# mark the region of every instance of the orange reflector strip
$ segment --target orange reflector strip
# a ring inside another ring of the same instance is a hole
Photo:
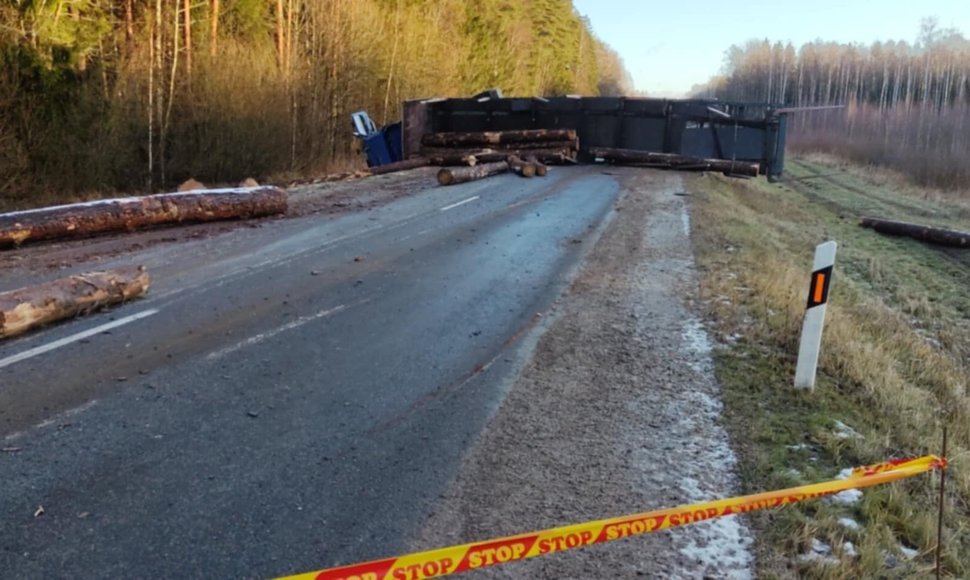
[[[823,300],[824,294],[825,272],[818,272],[816,275],[814,295],[813,296],[813,304],[821,304]]]

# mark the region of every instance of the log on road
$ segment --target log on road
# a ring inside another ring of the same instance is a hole
[[[536,166],[536,176],[545,176],[548,171],[548,167],[543,163],[538,160],[535,155],[530,155],[525,160],[532,164]]]
[[[131,231],[140,228],[167,224],[253,218],[285,213],[287,209],[287,191],[272,187],[218,189],[105,200],[0,214],[0,248],[18,246],[24,242],[93,235],[110,232]]]
[[[467,167],[443,168],[438,172],[437,177],[439,184],[445,186],[477,180],[508,171],[510,166],[505,160],[500,162],[488,163]]]
[[[760,167],[758,163],[746,161],[737,161],[718,159],[706,159],[690,157],[676,154],[650,152],[625,149],[603,148],[591,148],[589,152],[593,157],[598,157],[615,163],[687,170],[717,171],[732,175],[739,175],[755,177],[759,174]]]
[[[536,166],[533,164],[525,161],[519,157],[515,156],[509,156],[507,161],[511,170],[522,177],[529,178],[536,176]]]
[[[879,233],[896,236],[905,236],[922,241],[943,246],[966,248],[970,247],[970,233],[905,222],[894,221],[871,217],[863,217],[860,222],[860,226],[873,229]]]
[[[371,175],[379,175],[412,169],[423,167],[431,164],[428,158],[421,157],[410,159],[391,163],[384,165],[373,167],[368,170]]]
[[[52,322],[85,314],[93,310],[140,297],[148,291],[150,284],[150,277],[143,267],[130,267],[120,269],[82,274],[63,278],[41,285],[0,293],[0,338],[7,338]]]
[[[436,147],[445,147],[523,143],[558,141],[577,141],[577,131],[565,129],[538,129],[536,130],[518,130],[487,132],[450,132],[425,134],[422,138],[422,145]]]

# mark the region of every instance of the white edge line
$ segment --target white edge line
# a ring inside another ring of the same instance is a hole
[[[28,350],[12,356],[0,359],[0,369],[30,358],[43,354],[114,328],[151,316],[159,312],[159,309],[151,309],[128,316],[90,329]]]
[[[213,360],[217,359],[246,347],[255,345],[286,331],[294,329],[308,323],[340,312],[350,307],[359,305],[368,302],[369,298],[352,303],[339,305],[320,311],[312,315],[300,317],[295,320],[267,332],[255,335],[235,344],[211,353],[206,356],[206,360]]]
[[[444,207],[440,208],[440,211],[446,211],[476,200],[479,199],[479,196],[474,196],[469,198]]]

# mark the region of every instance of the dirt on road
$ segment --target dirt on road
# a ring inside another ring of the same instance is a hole
[[[713,374],[708,337],[692,306],[697,284],[689,233],[690,226],[680,174],[632,169],[610,169],[625,189],[608,228],[596,243],[554,314],[530,361],[484,433],[466,457],[458,477],[412,547],[425,549],[734,495],[737,491],[734,454],[721,421],[719,390]],[[752,538],[744,521],[733,516],[669,531],[544,557],[478,572],[480,577],[541,578],[593,578],[642,576],[652,578],[753,578]]]

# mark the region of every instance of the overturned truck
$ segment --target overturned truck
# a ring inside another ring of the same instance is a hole
[[[568,130],[578,135],[577,161],[582,162],[604,161],[655,167],[720,171],[732,175],[746,176],[765,175],[772,181],[780,177],[783,171],[787,110],[763,103],[724,102],[715,100],[679,100],[615,97],[502,98],[494,94],[472,98],[431,99],[408,101],[403,104],[402,143],[404,159],[413,159],[425,154],[428,134],[500,132],[536,130]]]

